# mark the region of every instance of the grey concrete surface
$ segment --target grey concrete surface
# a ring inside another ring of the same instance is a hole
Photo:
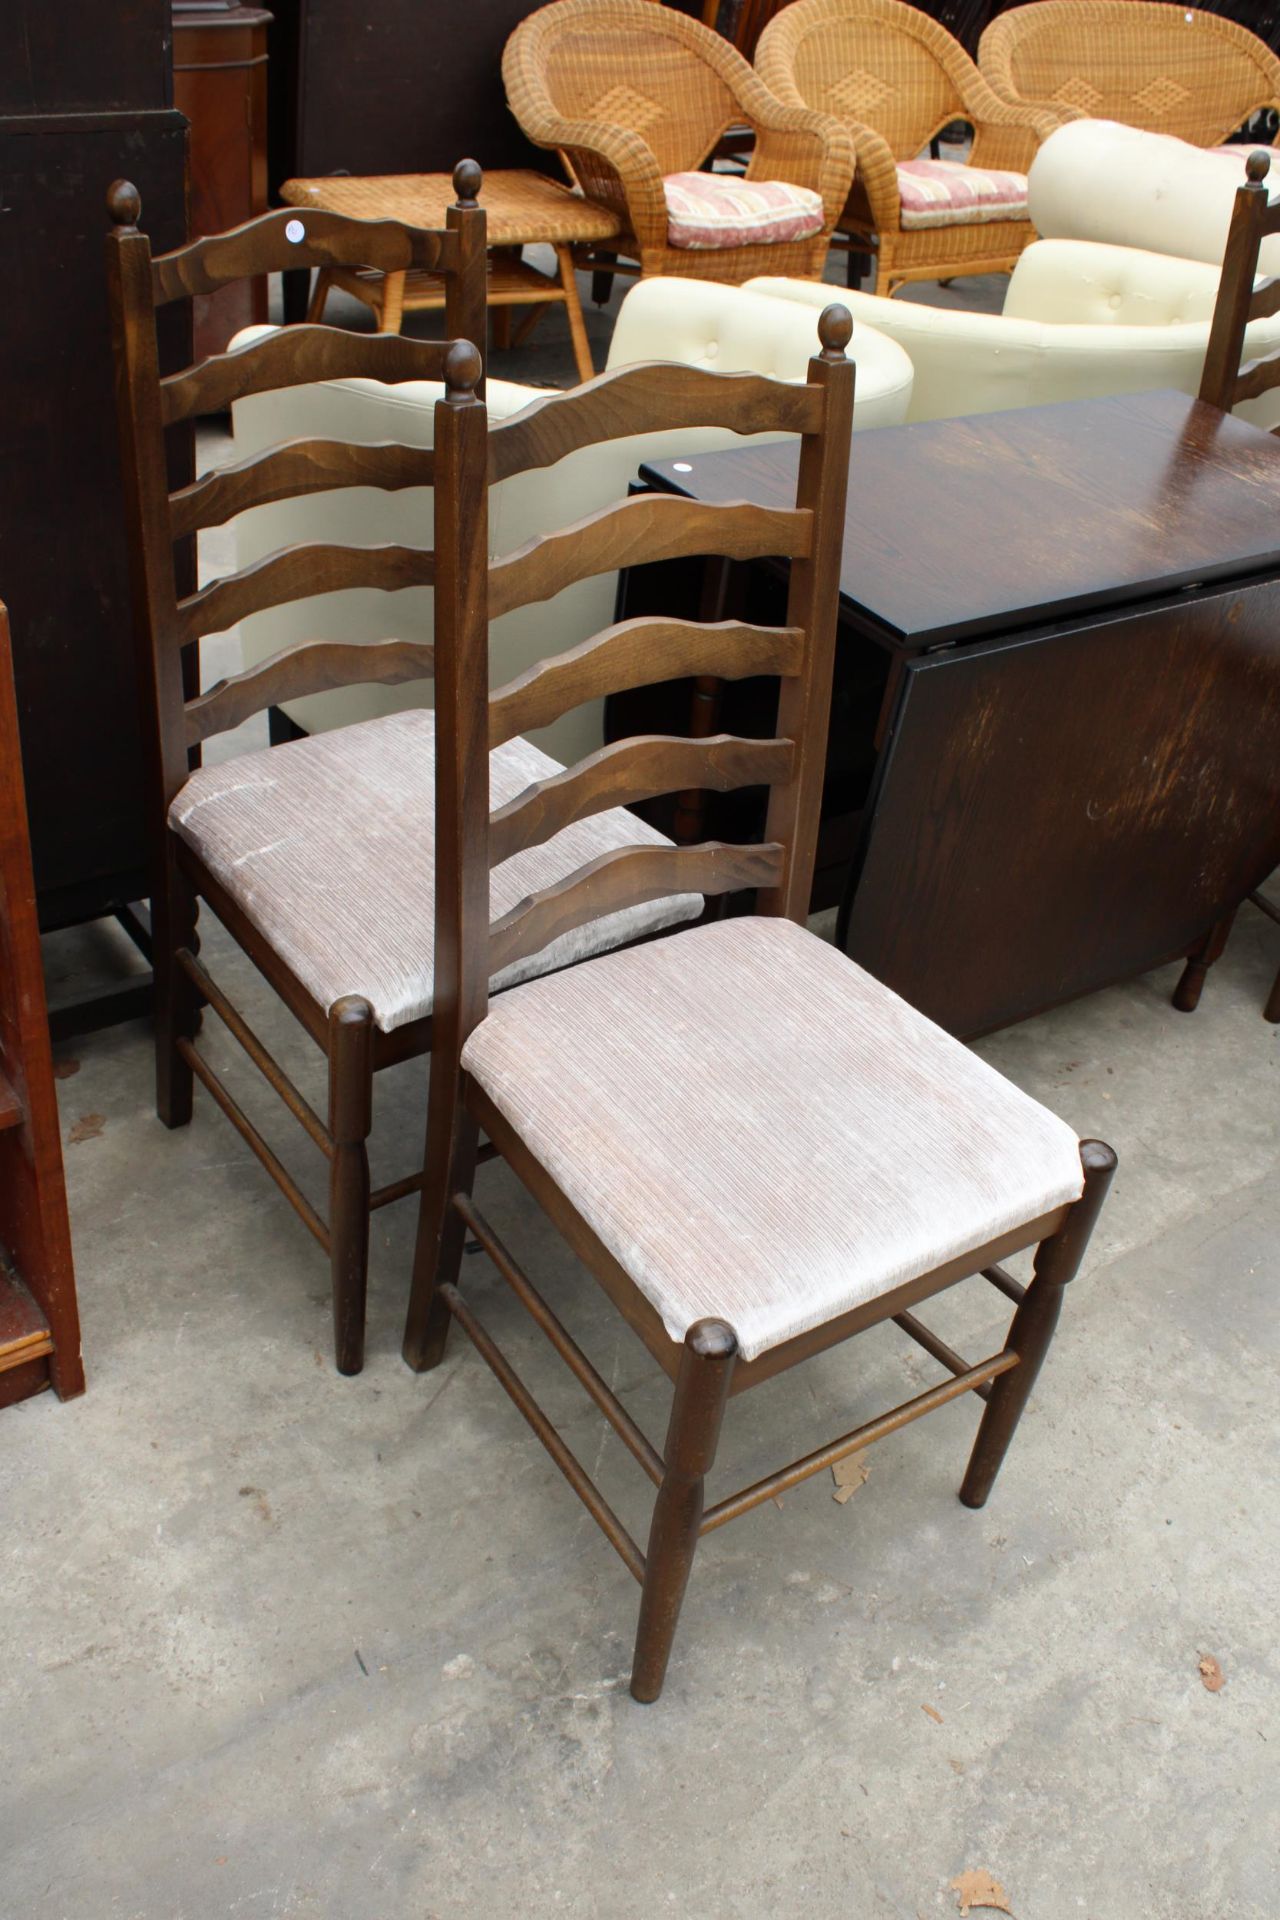
[[[1086,1271],[1071,1289],[1056,1346],[988,1507],[974,1515],[955,1499],[976,1415],[956,1404],[874,1449],[867,1482],[842,1506],[824,1475],[708,1540],[696,1565],[665,1696],[642,1710],[625,1690],[637,1591],[496,1384],[461,1337],[433,1376],[413,1377],[397,1357],[414,1214],[404,1203],[375,1222],[368,1369],[353,1381],[331,1371],[325,1260],[209,1100],[173,1135],[153,1118],[149,1034],[138,1024],[79,1040],[60,1093],[90,1390],[65,1407],[47,1396],[1,1414],[0,1913],[24,1920],[501,1920],[519,1917],[930,1920],[958,1911],[952,1878],[985,1867],[1004,1886],[1015,1920],[1273,1920],[1280,1908],[1275,1492],[1280,1189],[1278,1036],[1258,1011],[1279,956],[1274,928],[1247,910],[1194,1018],[1172,1011],[1168,969],[983,1041],[981,1053],[1078,1127],[1115,1143],[1122,1167]],[[717,1481],[732,1487],[921,1387],[937,1368],[890,1327],[731,1407]],[[501,1170],[481,1174],[484,1204],[639,1420],[660,1438],[667,1392],[648,1357]],[[644,1536],[648,1485],[479,1256],[463,1284],[629,1524]],[[421,1150],[426,1071],[419,1062],[385,1075],[376,1091],[375,1179],[407,1172]],[[215,928],[204,950],[306,1090],[322,1100],[318,1056]],[[208,1050],[318,1199],[321,1163],[210,1021]],[[1002,1302],[976,1282],[937,1301],[926,1317],[965,1351],[999,1339]],[[98,928],[50,944],[55,980],[121,961],[115,932]],[[1227,1684],[1210,1694],[1197,1671],[1202,1654],[1219,1659]],[[94,1113],[101,1133],[69,1145],[76,1121]]]
[[[1277,1678],[1274,1645],[1276,1288],[1280,1267],[1276,1036],[1257,1012],[1276,948],[1261,916],[1246,916],[1193,1019],[1171,1011],[1167,970],[992,1038],[981,1051],[1071,1121],[1116,1143],[1122,1168],[1088,1271],[1072,1287],[1056,1347],[988,1508],[969,1514],[955,1499],[975,1414],[956,1405],[875,1448],[866,1484],[843,1506],[826,1475],[707,1541],[695,1572],[665,1697],[642,1710],[626,1694],[635,1587],[464,1340],[434,1376],[412,1377],[397,1357],[413,1211],[402,1204],[377,1222],[368,1370],[349,1382],[331,1372],[324,1260],[208,1101],[176,1135],[153,1119],[148,1034],[136,1025],[79,1042],[80,1071],[59,1084],[65,1122],[101,1113],[102,1134],[66,1149],[90,1388],[75,1405],[41,1398],[0,1418],[0,1482],[5,1534],[1,1911],[51,1920],[457,1916],[940,1916],[957,1910],[948,1882],[968,1867],[989,1867],[1021,1920],[1270,1920],[1277,1910]],[[919,1387],[937,1370],[890,1328],[731,1408],[720,1482],[732,1486]],[[660,1436],[666,1395],[654,1366],[501,1172],[484,1172],[485,1203],[636,1416]],[[633,1528],[643,1530],[647,1486],[479,1256],[464,1284]],[[375,1145],[380,1178],[410,1166],[421,1141],[424,1075],[411,1065],[379,1083]],[[216,933],[207,948],[316,1098],[318,1061]],[[978,1282],[937,1302],[928,1318],[966,1351],[999,1337],[999,1300]],[[319,1165],[212,1032],[212,1052],[314,1188]],[[1221,1661],[1227,1685],[1210,1695],[1197,1674],[1203,1653]]]

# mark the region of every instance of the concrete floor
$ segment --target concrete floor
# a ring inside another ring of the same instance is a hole
[[[1280,1907],[1275,1460],[1280,1204],[1278,1036],[1258,1011],[1280,955],[1273,927],[1247,909],[1195,1017],[1171,1011],[1169,969],[994,1036],[979,1051],[1078,1128],[1112,1140],[1122,1167],[1086,1271],[1071,1289],[1057,1344],[988,1508],[973,1515],[954,1498],[976,1417],[956,1404],[874,1449],[867,1482],[843,1505],[826,1474],[707,1541],[694,1574],[664,1699],[642,1710],[626,1694],[636,1589],[465,1339],[433,1376],[413,1377],[397,1357],[414,1212],[404,1204],[377,1217],[367,1371],[345,1381],[330,1366],[327,1271],[318,1250],[206,1097],[188,1130],[169,1135],[153,1118],[149,1033],[137,1024],[80,1040],[60,1089],[89,1381],[86,1398],[64,1407],[47,1396],[0,1415],[0,1500],[4,1529],[0,1913],[38,1920],[486,1919],[527,1914],[646,1920],[662,1914],[926,1920],[958,1911],[953,1876],[989,1869],[1018,1920],[1273,1920]],[[935,1365],[890,1327],[731,1408],[718,1481],[736,1486],[936,1378]],[[658,1371],[503,1172],[486,1169],[480,1191],[496,1222],[642,1424],[660,1438],[667,1395]],[[647,1484],[479,1256],[463,1283],[632,1529],[644,1537]],[[318,1057],[215,927],[204,950],[305,1089],[322,1100]],[[426,1071],[411,1063],[378,1083],[374,1179],[406,1172],[420,1153]],[[318,1199],[320,1162],[210,1022],[208,1048]],[[934,1304],[928,1320],[963,1350],[985,1353],[1003,1325],[998,1297],[978,1282]],[[50,944],[54,981],[120,960],[114,932],[97,929]],[[1227,1684],[1211,1694],[1197,1668],[1206,1653],[1220,1661]],[[102,1130],[69,1144],[87,1114]]]

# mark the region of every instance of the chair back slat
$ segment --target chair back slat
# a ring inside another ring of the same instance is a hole
[[[214,292],[235,280],[295,269],[338,266],[374,268],[384,272],[424,269],[445,273],[457,270],[457,241],[454,233],[410,228],[396,221],[363,221],[317,209],[286,209],[267,213],[222,234],[205,237],[154,259],[150,265],[155,305]]]
[[[515,736],[544,727],[579,705],[644,685],[701,673],[730,681],[757,675],[788,676],[801,670],[805,635],[797,628],[766,628],[734,620],[708,624],[687,620],[638,617],[612,626],[572,648],[538,663],[490,695],[490,747],[498,747]]]
[[[411,587],[433,585],[437,560],[433,550],[394,545],[367,548],[315,543],[286,548],[221,579],[178,602],[174,642],[182,647],[205,635],[224,631],[246,617],[294,600],[348,589],[361,588],[395,592]]]
[[[534,894],[491,925],[487,966],[491,975],[544,948],[554,940],[591,921],[630,906],[681,893],[717,895],[749,888],[777,887],[785,867],[785,850],[780,844],[734,845],[705,841],[695,846],[639,846],[617,849],[601,855],[558,882]]]
[[[1233,397],[1235,405],[1260,397],[1280,384],[1280,352],[1242,364],[1234,386]]]
[[[1271,317],[1280,311],[1280,277],[1270,279],[1258,285],[1255,289],[1250,302],[1249,319],[1254,320]]]
[[[750,372],[722,376],[717,391],[707,396],[703,370],[685,365],[658,363],[627,367],[616,374],[599,376],[574,391],[575,406],[570,412],[557,405],[555,394],[537,400],[489,430],[489,476],[491,484],[517,473],[550,466],[574,451],[622,436],[642,433],[658,406],[675,415],[682,409],[697,405],[701,424],[743,434],[792,432],[802,434],[818,431],[822,416],[820,397],[807,385],[784,384]]]
[[[794,765],[794,742],[774,739],[762,740],[723,734],[697,739],[655,735],[634,737],[605,746],[569,769],[536,783],[490,816],[489,865],[496,866],[519,851],[544,843],[569,826],[611,808],[629,806],[678,791],[701,790],[724,792],[751,786],[769,786],[789,779]]]
[[[658,561],[701,555],[741,560],[771,557],[795,558],[807,554],[811,537],[811,515],[805,510],[767,508],[747,503],[721,505],[660,495],[640,495],[614,506],[606,507],[553,534],[539,536],[493,565],[489,577],[489,615],[492,620],[518,607],[551,598],[567,586],[595,575]]]
[[[207,474],[169,496],[170,526],[174,541],[202,529],[218,526],[250,508],[323,491],[366,486],[390,491],[434,484],[434,449],[394,443],[363,444],[324,440],[294,440]]]
[[[357,684],[399,685],[431,676],[434,670],[434,649],[431,643],[392,639],[370,642],[313,641],[294,643],[253,668],[220,681],[205,693],[185,703],[186,741],[192,747],[214,734],[234,728],[264,709],[288,700]]]
[[[305,324],[284,328],[238,348],[211,357],[161,381],[163,419],[166,426],[196,415],[225,410],[232,402],[255,393],[330,380],[363,377],[389,382],[440,379],[447,342],[417,340],[397,334],[362,335],[329,326]]]

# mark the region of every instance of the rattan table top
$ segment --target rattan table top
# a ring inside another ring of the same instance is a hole
[[[619,217],[544,175],[520,169],[485,173],[479,202],[487,215],[487,244],[492,247],[605,240],[619,231]],[[450,174],[371,175],[289,179],[281,188],[281,198],[288,205],[321,207],[332,212],[364,219],[392,219],[423,228],[439,228],[445,224],[445,212],[456,198]]]

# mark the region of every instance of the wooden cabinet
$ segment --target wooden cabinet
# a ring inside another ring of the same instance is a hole
[[[271,184],[273,193],[286,178],[344,170],[357,175],[396,172],[450,172],[459,159],[472,156],[486,169],[532,168],[559,175],[553,157],[530,145],[506,105],[500,70],[504,43],[519,21],[535,10],[537,0],[473,0],[464,8],[448,8],[429,0],[274,0],[271,34]]]
[[[505,39],[540,0],[471,0],[467,8],[447,8],[434,0],[273,0],[269,47],[269,184],[273,199],[285,180],[343,171],[356,175],[391,173],[450,173],[459,158],[474,158],[487,170],[526,168],[562,177],[554,157],[529,144],[506,104],[500,69]],[[285,318],[300,321],[306,312],[309,276],[290,272],[284,279]]]
[[[267,210],[267,106],[268,30],[272,17],[265,9],[236,4],[234,0],[173,0],[174,104],[190,121],[189,223],[192,237],[227,230]],[[197,358],[220,352],[240,328],[267,320],[267,283],[263,279],[240,282],[193,301],[194,348]]]
[[[121,175],[134,179],[157,251],[183,243],[186,125],[171,104],[169,0],[119,0],[107,10],[94,0],[4,0],[0,14],[0,280],[6,291],[4,347],[4,460],[0,468],[0,589],[13,621],[17,691],[40,921],[46,928],[96,917],[146,893],[143,800],[131,611],[120,490],[113,381],[103,259],[108,185]],[[181,346],[187,318],[175,308],[167,317],[166,347]]]

